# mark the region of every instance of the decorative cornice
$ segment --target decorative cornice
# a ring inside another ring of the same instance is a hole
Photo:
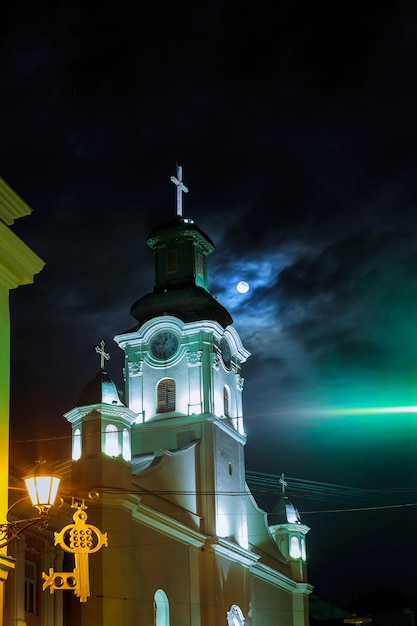
[[[262,563],[258,562],[251,569],[251,573],[255,576],[272,584],[293,593],[305,595],[309,595],[313,591],[313,587],[308,583],[303,583],[297,582],[281,573]]]
[[[0,286],[4,287],[9,290],[16,288],[19,284],[16,275],[10,271],[0,262]]]
[[[101,403],[89,405],[80,407],[76,407],[63,415],[72,424],[80,421],[87,415],[95,411],[95,412],[106,417],[116,417],[126,421],[131,424],[135,423],[137,415],[136,413],[124,406],[117,406]]]
[[[291,523],[286,523],[274,525],[269,526],[270,531],[272,534],[277,533],[281,533],[298,532],[306,536],[310,529],[311,528],[301,523],[293,523],[289,522]]]
[[[0,219],[9,226],[13,224],[15,220],[31,214],[32,210],[13,190],[1,177],[0,180]]]
[[[34,275],[40,272],[46,264],[3,223],[0,222],[0,283],[9,289],[18,287],[20,285],[29,284],[33,283]]]
[[[15,570],[15,564],[17,560],[13,557],[1,554],[0,557],[0,581],[4,582],[7,578],[9,572]]]

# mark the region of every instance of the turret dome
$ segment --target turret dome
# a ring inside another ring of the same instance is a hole
[[[272,525],[281,524],[296,523],[300,524],[301,520],[300,515],[297,509],[289,500],[287,496],[281,495],[278,501],[272,510],[269,516],[269,524]]]
[[[123,393],[119,390],[114,382],[105,370],[101,370],[96,374],[95,378],[88,383],[81,392],[78,404],[80,406],[84,406],[94,404],[107,404],[120,406],[124,406]]]

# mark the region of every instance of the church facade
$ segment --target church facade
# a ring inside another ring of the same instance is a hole
[[[259,508],[245,481],[245,448],[246,438],[243,413],[243,365],[250,355],[244,347],[229,312],[211,295],[208,284],[208,255],[215,249],[212,240],[189,218],[183,217],[182,194],[186,191],[180,167],[172,180],[178,189],[176,218],[155,228],[145,240],[154,254],[155,280],[154,290],[135,301],[130,312],[135,321],[131,329],[115,335],[114,341],[124,354],[124,393],[120,391],[106,372],[105,363],[108,357],[103,343],[96,348],[102,362],[99,372],[82,391],[77,405],[65,415],[72,428],[72,492],[100,495],[87,510],[89,521],[107,533],[109,543],[89,558],[89,597],[80,604],[79,625],[84,626],[215,626],[308,626],[308,597],[312,590],[307,579],[306,552],[306,527],[284,493],[272,517]],[[68,594],[72,591],[50,588],[43,593]]]

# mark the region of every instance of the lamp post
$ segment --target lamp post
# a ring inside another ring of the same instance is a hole
[[[11,508],[26,498],[30,497],[33,505],[38,510],[38,516],[21,520],[10,521],[0,524],[0,617],[0,626],[3,626],[3,617],[4,585],[9,573],[15,569],[15,559],[7,555],[6,551],[3,553],[2,549],[6,547],[22,532],[31,526],[37,524],[42,528],[47,527],[48,513],[55,500],[60,480],[58,476],[53,475],[48,475],[45,465],[38,462],[34,473],[24,478],[29,495],[17,500],[8,510],[6,515],[10,512]]]

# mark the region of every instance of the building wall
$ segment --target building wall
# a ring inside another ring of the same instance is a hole
[[[10,383],[10,324],[9,301],[9,288],[0,282],[0,440],[2,443],[0,458],[0,523],[5,523],[8,506],[8,480],[9,430]]]
[[[43,268],[44,262],[31,251],[9,228],[15,220],[31,213],[30,207],[0,178],[0,440],[1,444],[0,453],[0,523],[7,522],[8,500],[9,448],[9,416],[10,394],[10,328],[9,291],[19,286],[32,283],[35,275]],[[7,546],[0,556],[0,624],[3,624],[4,582],[7,578],[9,571],[13,569],[13,562],[7,559]]]
[[[152,529],[138,525],[134,534],[135,544],[135,586],[136,600],[135,623],[153,624],[153,604],[155,593],[161,588],[169,600],[170,626],[198,626],[199,622],[191,622],[190,605],[190,582],[192,578],[192,572],[190,566],[190,547],[178,541]],[[194,573],[194,581],[198,580],[198,573]]]
[[[33,274],[41,270],[44,264],[4,223],[0,221],[0,360],[0,435],[2,446],[0,457],[0,523],[5,522],[8,505],[8,477],[9,465],[8,461],[9,449],[9,415],[10,393],[10,329],[9,290],[33,281]],[[0,219],[4,219],[4,214],[1,194],[2,182],[0,178]]]

